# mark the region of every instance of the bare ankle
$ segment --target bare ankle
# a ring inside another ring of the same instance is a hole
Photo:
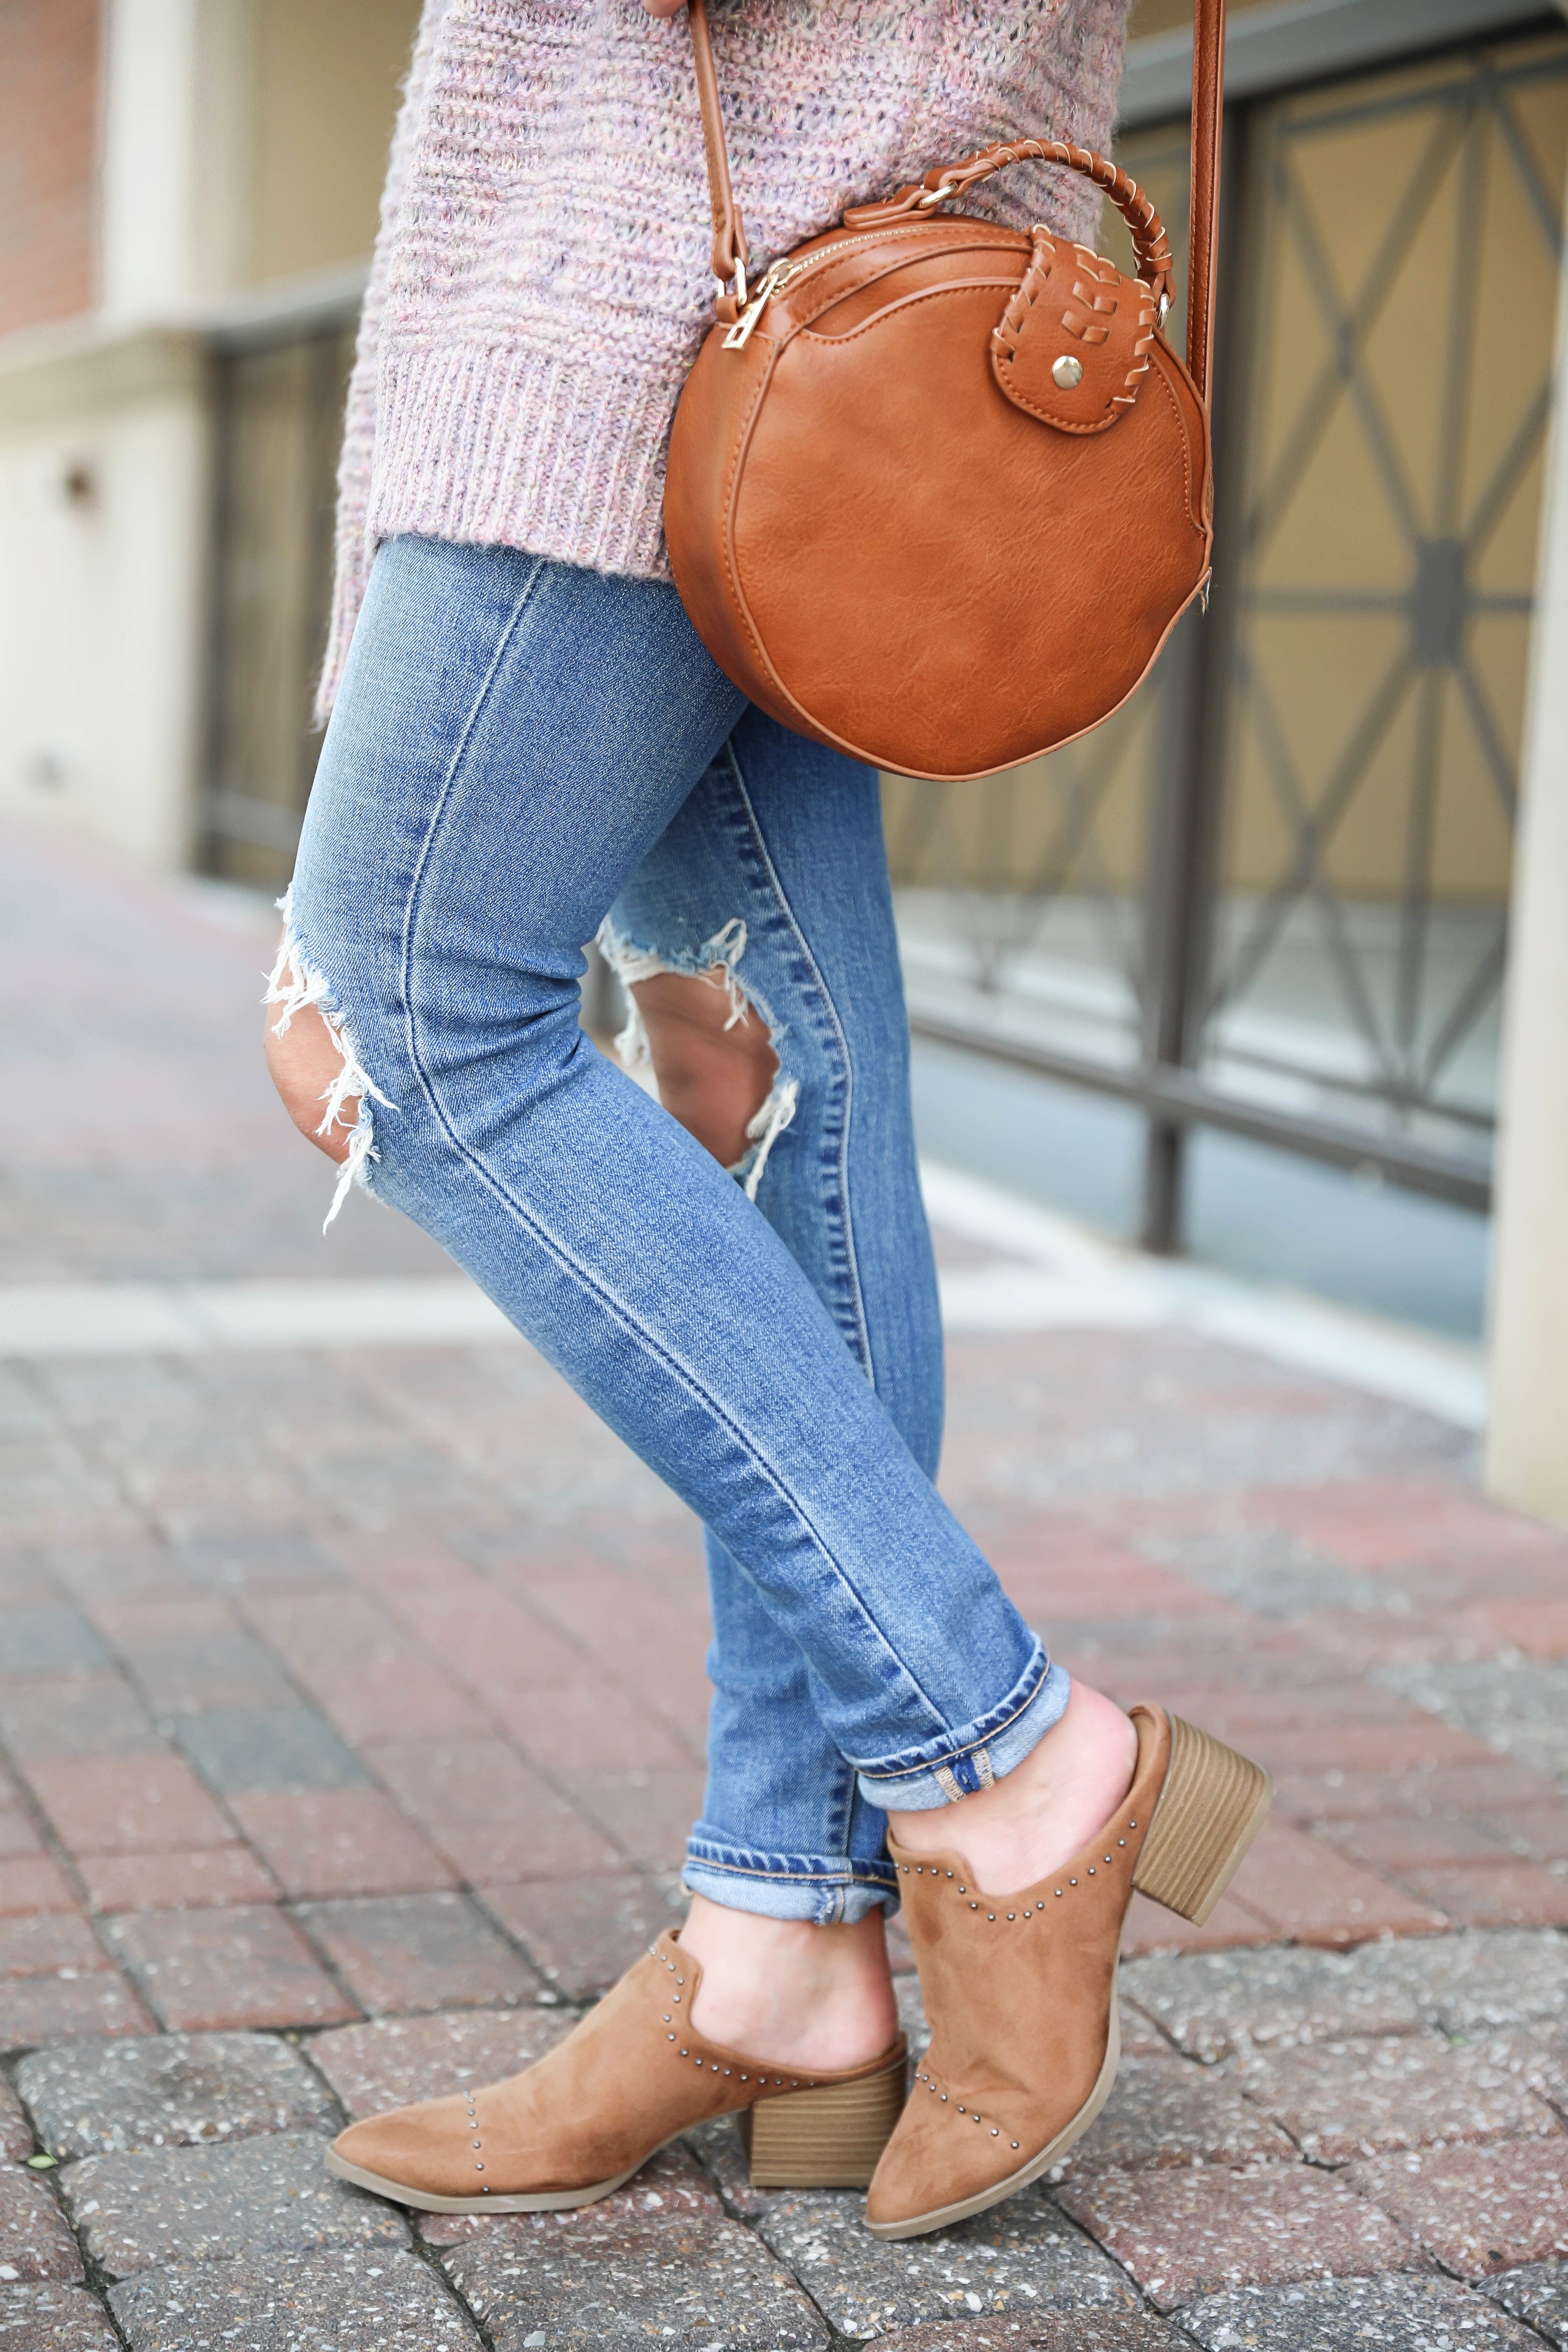
[[[1033,1885],[1076,1854],[1109,1821],[1131,1784],[1137,1759],[1137,1731],[1121,1708],[1090,1686],[1075,1681],[1065,1713],[1017,1767],[992,1788],[964,1800],[956,1813],[948,1809],[891,1815],[892,1832],[902,1851],[918,1855],[957,1850],[983,1892],[1001,1895]]]
[[[692,2026],[709,2041],[763,2061],[829,2072],[853,2067],[879,2053],[896,2038],[898,2023],[880,1911],[852,1926],[820,1927],[730,1909],[696,1896],[680,1941],[702,1971],[690,2015]]]

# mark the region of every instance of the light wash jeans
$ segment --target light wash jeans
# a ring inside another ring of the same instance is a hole
[[[733,1907],[823,1923],[897,1902],[881,1810],[958,1802],[1016,1765],[1062,1713],[1069,1687],[933,1487],[942,1412],[941,1338],[932,1257],[917,1182],[910,1112],[906,1024],[875,774],[783,729],[751,707],[710,661],[668,585],[599,575],[511,551],[402,538],[379,551],[315,782],[287,910],[295,1003],[316,1003],[341,1029],[343,1095],[362,1091],[352,1172],[439,1239],[570,1383],[705,1522],[714,1632],[708,1789],[685,1868],[689,1886]],[[622,972],[729,967],[736,1002],[767,1024],[781,1071],[747,1159],[728,1173],[580,1030],[581,945],[600,930]]]

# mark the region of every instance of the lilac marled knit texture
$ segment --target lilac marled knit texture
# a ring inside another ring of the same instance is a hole
[[[340,483],[337,589],[321,703],[330,707],[376,542],[399,532],[521,548],[606,572],[667,578],[660,518],[665,445],[678,394],[711,314],[710,241],[699,108],[685,16],[656,21],[634,0],[426,0],[394,147],[350,395]],[[710,11],[735,183],[755,267],[835,223],[847,205],[868,201],[1005,135],[1062,136],[1104,150],[1114,116],[1127,0],[715,0]],[[1015,226],[1038,219],[1074,237],[1092,238],[1100,197],[1073,175],[1027,164],[975,190],[967,208]]]

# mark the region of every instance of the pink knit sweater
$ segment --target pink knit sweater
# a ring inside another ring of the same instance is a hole
[[[351,390],[340,480],[337,583],[321,707],[330,708],[376,542],[398,532],[521,548],[605,572],[668,577],[660,521],[664,449],[679,392],[710,315],[710,235],[698,99],[685,16],[657,21],[635,0],[426,0],[392,156]],[[755,267],[834,223],[842,212],[1006,134],[1066,137],[1103,151],[1111,128],[1129,0],[713,0],[712,30],[735,182]],[[1091,239],[1100,199],[1081,179],[1021,165],[975,190],[968,208],[1018,226],[1037,218],[1077,238]]]

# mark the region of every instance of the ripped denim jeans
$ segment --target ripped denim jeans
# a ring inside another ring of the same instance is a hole
[[[827,1924],[897,1902],[882,1811],[959,1802],[1015,1767],[1060,1716],[1069,1688],[933,1486],[942,1416],[941,1328],[910,1120],[907,1033],[875,775],[758,713],[718,671],[665,583],[603,576],[515,551],[403,538],[380,549],[320,763],[291,888],[274,1002],[321,1009],[344,1058],[328,1116],[357,1095],[360,1113],[340,1192],[356,1181],[428,1230],[704,1525],[713,1628],[708,1785],[684,1872],[691,1889],[742,1909]],[[622,977],[720,969],[733,1019],[765,1022],[779,1071],[736,1168],[726,1171],[580,1029],[581,945],[597,934]]]

